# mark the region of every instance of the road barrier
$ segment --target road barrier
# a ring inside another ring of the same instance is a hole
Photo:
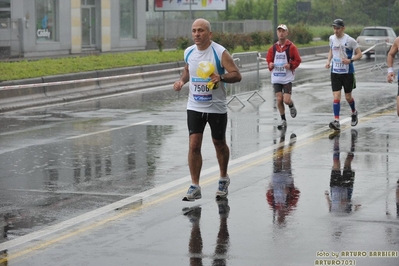
[[[368,49],[362,52],[362,54],[364,54],[371,50],[374,50],[374,64],[372,68],[371,67],[371,71],[379,71],[376,73],[383,73],[385,66],[387,69],[387,55],[389,51],[389,47],[393,45],[392,44],[387,42],[379,42],[374,45]]]
[[[0,83],[0,112],[47,104],[68,102],[81,99],[139,89],[171,84],[181,76],[185,64],[184,60],[172,63],[104,70],[69,74],[14,81],[6,81]],[[259,88],[260,72],[262,66],[261,61],[266,57],[266,53],[252,52],[239,53],[232,54],[233,59],[243,72],[257,71],[257,80]],[[328,45],[323,47],[301,48],[300,51],[301,55],[316,55],[319,53],[326,53],[328,50]]]

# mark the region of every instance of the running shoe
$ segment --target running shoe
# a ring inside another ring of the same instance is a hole
[[[356,111],[352,113],[351,118],[351,126],[356,126],[358,123],[358,112]]]
[[[224,178],[220,178],[218,184],[218,189],[216,193],[216,198],[226,198],[228,194],[228,187],[230,183],[230,178],[228,177]]]
[[[191,185],[188,190],[186,196],[181,200],[186,201],[195,201],[197,199],[201,199],[202,197],[201,192],[201,188],[199,186],[195,186]]]
[[[230,210],[230,208],[228,204],[228,199],[226,198],[218,198],[217,197],[216,202],[218,205],[218,212],[220,216],[220,218],[228,218]]]
[[[330,121],[329,127],[332,129],[339,131],[340,129],[340,125],[339,121],[335,120],[331,122]]]
[[[290,113],[292,118],[295,118],[297,114],[297,108],[296,110],[295,106],[290,107],[292,108],[288,108],[290,109]]]
[[[287,127],[287,123],[286,120],[281,120],[280,124],[277,126],[277,129],[281,130],[282,129],[286,128]]]

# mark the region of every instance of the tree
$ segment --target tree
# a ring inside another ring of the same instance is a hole
[[[310,25],[330,26],[333,20],[337,18],[343,19],[348,25],[357,26],[361,25],[364,26],[376,25],[383,26],[399,26],[399,16],[394,15],[399,13],[399,0],[278,0],[278,23],[292,24],[303,23]],[[273,20],[274,4],[274,0],[236,0],[234,3],[229,5],[227,11],[222,11],[218,13],[220,20],[242,20],[246,19],[263,20]],[[310,2],[311,8],[311,12],[298,12],[297,7],[298,2]]]
[[[229,5],[228,10],[223,12],[219,12],[219,18],[223,20],[243,20],[247,19],[262,20],[271,20],[273,13],[273,0],[237,0],[234,5]]]

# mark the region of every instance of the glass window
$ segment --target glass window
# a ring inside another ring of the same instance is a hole
[[[0,0],[0,9],[5,8],[11,9],[10,8],[10,0]]]
[[[36,0],[36,37],[37,41],[58,41],[58,27],[57,18],[58,20],[56,0]]]
[[[120,0],[120,38],[137,38],[136,33],[136,22],[135,4],[136,0]]]
[[[3,24],[4,23],[3,19],[9,19],[11,18],[10,5],[10,0],[0,0],[0,21],[1,19]]]
[[[95,0],[81,0],[81,5],[95,5]]]

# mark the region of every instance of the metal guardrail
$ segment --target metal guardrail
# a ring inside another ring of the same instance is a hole
[[[31,88],[39,87],[54,86],[72,84],[94,82],[98,81],[109,80],[126,78],[133,77],[139,77],[143,76],[152,75],[155,73],[153,72],[160,73],[168,73],[176,71],[181,71],[185,67],[181,67],[177,68],[174,68],[170,69],[160,70],[145,72],[130,74],[119,75],[104,77],[94,78],[82,79],[74,80],[62,81],[50,82],[42,83],[30,84],[16,85],[6,86],[0,87],[0,90],[10,90],[14,89]]]
[[[134,90],[146,86],[166,85],[166,82],[170,82],[176,75],[177,79],[185,67],[179,67],[184,62],[177,62],[172,64],[163,66],[159,65],[149,66],[129,70],[123,69],[118,69],[105,73],[88,73],[82,72],[81,75],[74,75],[58,76],[52,76],[20,81],[0,83],[0,111],[20,108],[22,106],[40,105],[46,102],[69,101],[74,99],[92,97],[96,95],[101,95],[130,90]],[[243,72],[257,72],[257,88],[260,88],[260,74],[261,64],[266,61],[264,53],[254,52],[246,52],[240,53],[232,54],[234,61]],[[230,97],[229,103],[236,98],[243,104],[238,98],[245,94],[247,101],[257,94],[264,100],[257,91],[253,91],[240,93],[239,91]],[[303,51],[305,55],[318,55],[315,53],[325,52],[325,47],[316,47],[312,49],[308,48]],[[35,99],[34,103],[26,102]],[[248,93],[253,93],[248,97]]]
[[[257,77],[257,88],[261,87],[260,86],[260,62],[262,59],[261,55],[257,50],[253,52],[233,53],[232,55],[233,59],[238,67],[241,68],[246,64],[254,64],[256,61]],[[227,105],[235,99],[239,101],[242,105],[242,107],[246,105],[240,100],[239,96],[247,95],[247,94],[251,93],[247,100],[248,102],[254,95],[258,95],[264,102],[266,100],[260,95],[258,90],[254,90],[256,91],[245,92],[231,95],[231,98],[228,100]]]

